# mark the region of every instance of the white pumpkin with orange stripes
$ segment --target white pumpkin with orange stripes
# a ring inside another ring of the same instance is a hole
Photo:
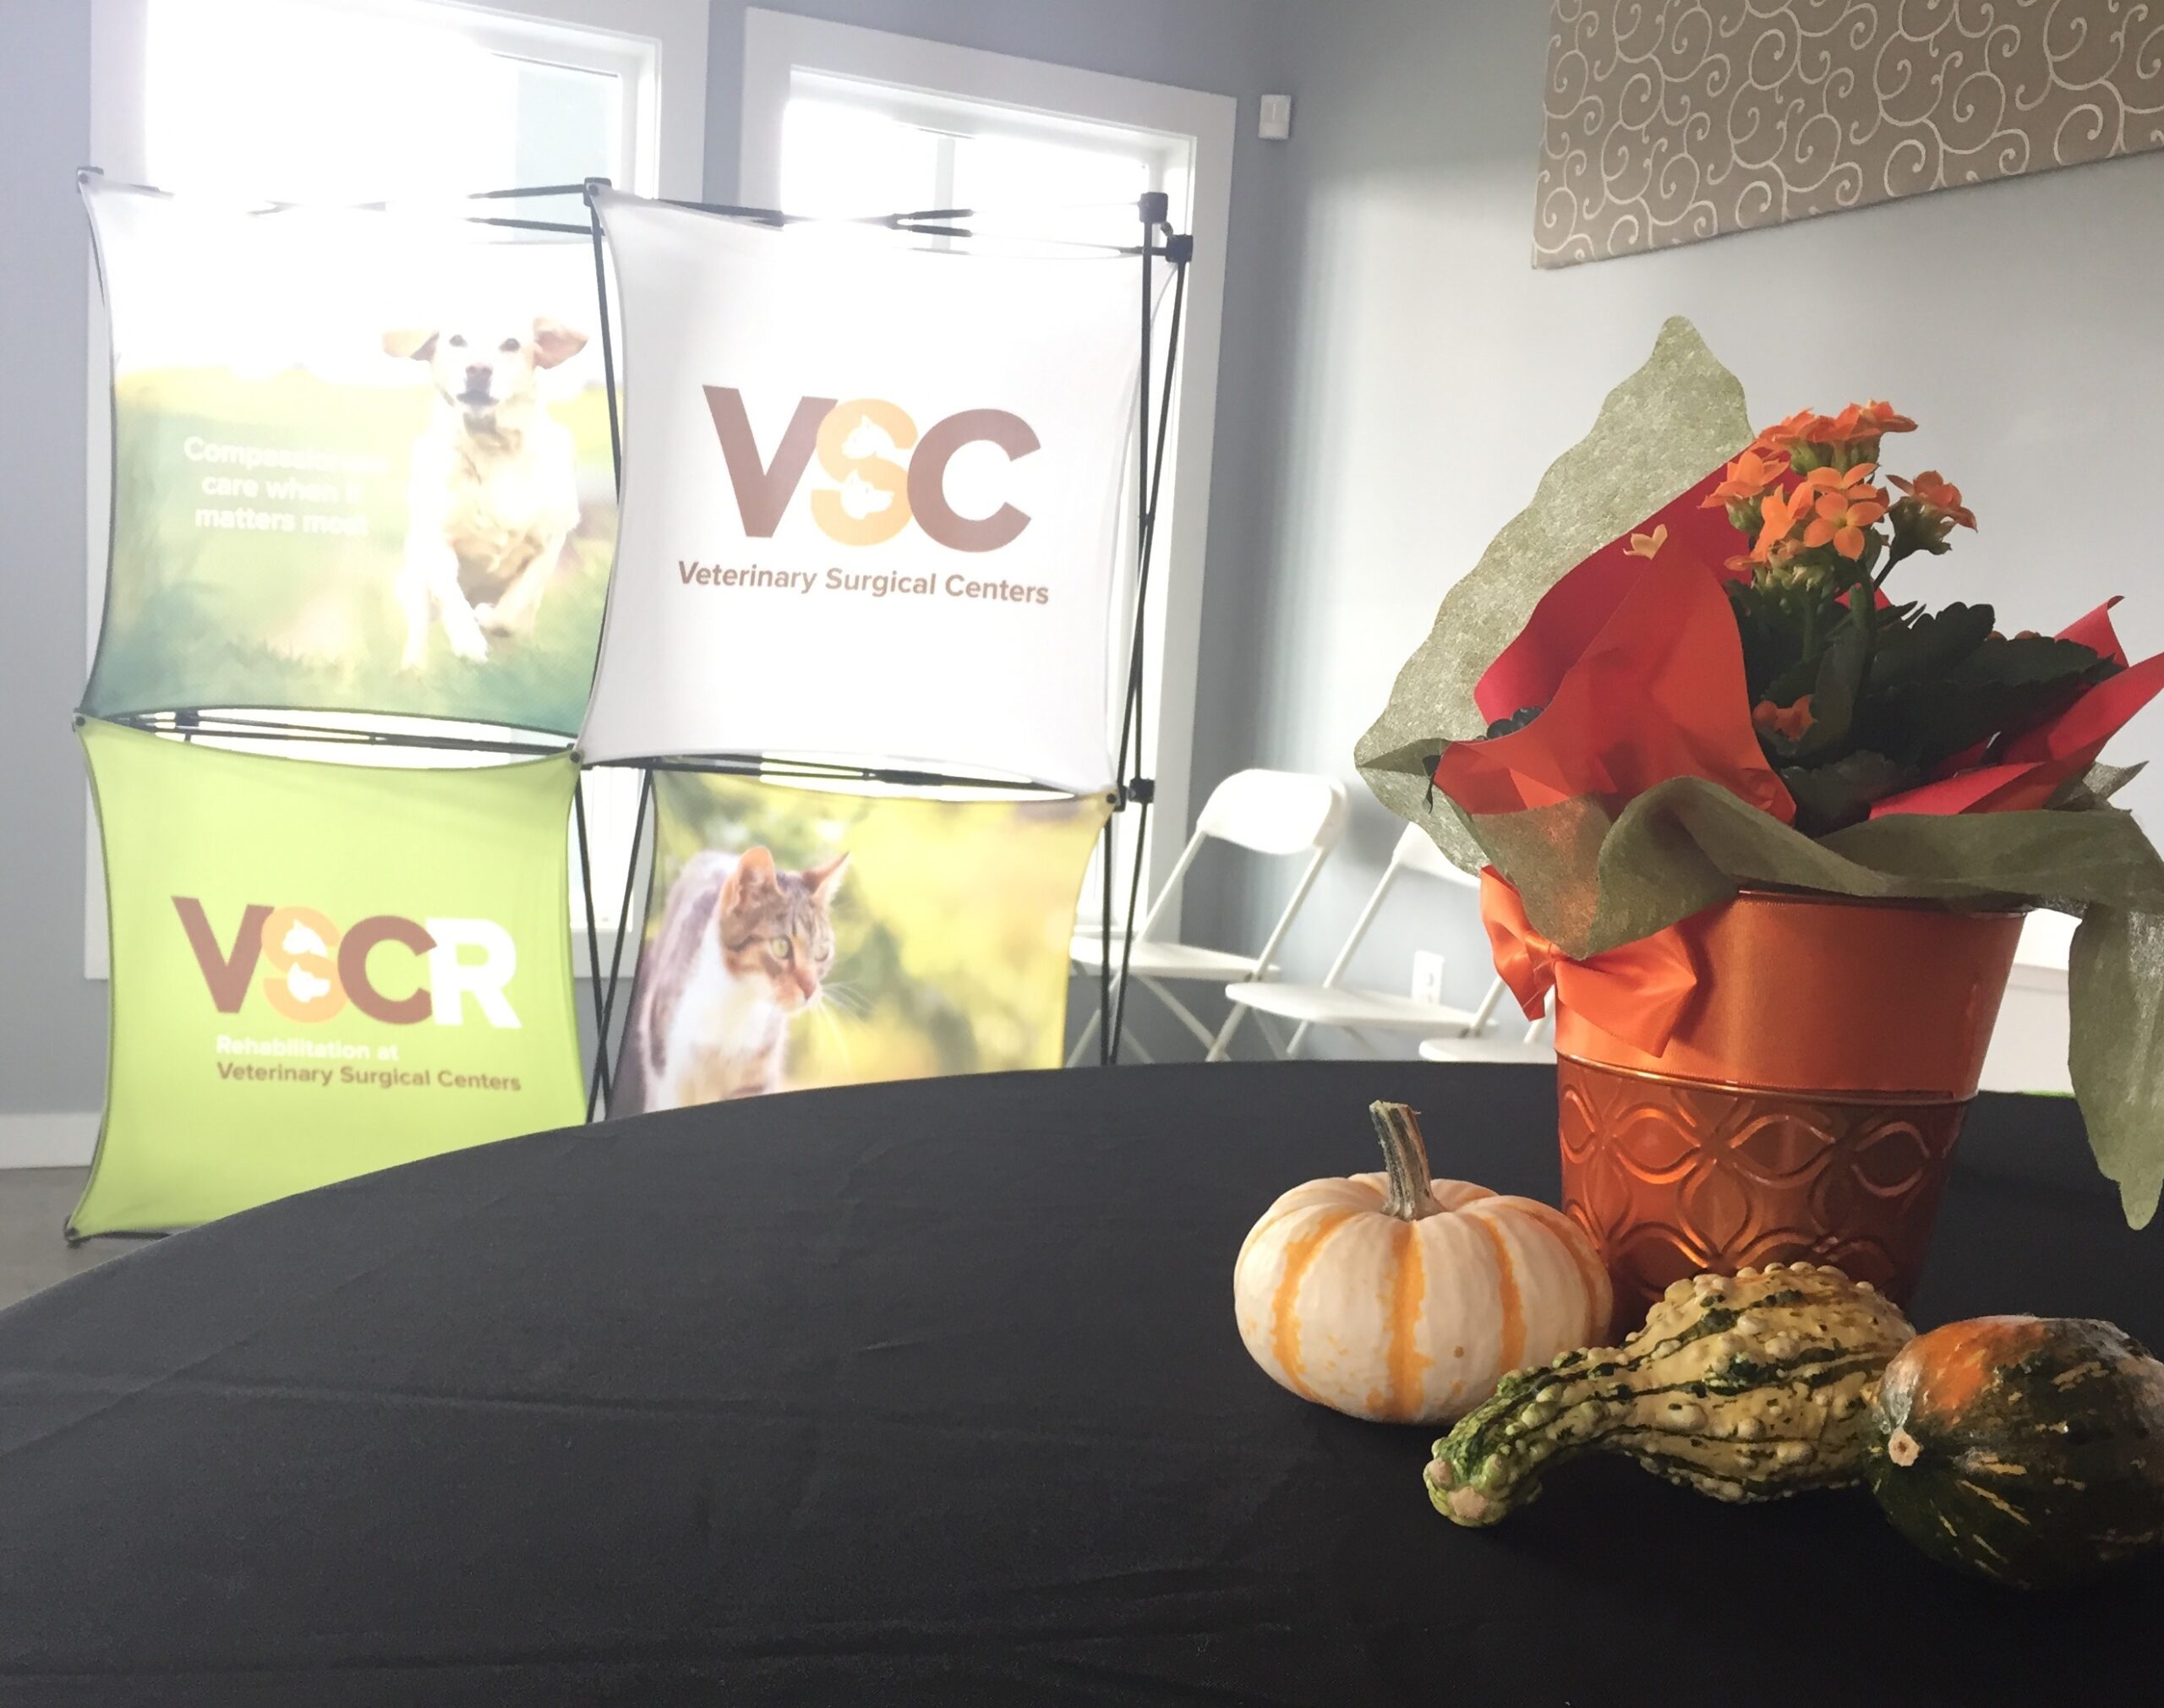
[[[1292,1393],[1368,1421],[1434,1424],[1453,1422],[1486,1398],[1503,1375],[1607,1335],[1612,1308],[1611,1282],[1589,1239],[1572,1220],[1545,1204],[1458,1181],[1432,1178],[1414,1112],[1404,1105],[1377,1103],[1370,1107],[1388,1171],[1311,1181],[1281,1195],[1248,1235],[1235,1266],[1234,1294],[1239,1329],[1248,1350],[1266,1372]]]

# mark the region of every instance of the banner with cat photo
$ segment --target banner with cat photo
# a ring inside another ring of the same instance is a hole
[[[1049,259],[978,252],[863,228],[760,226],[609,191],[596,201],[615,268],[624,330],[625,510],[602,658],[580,748],[591,761],[720,754],[809,756],[1037,782],[1081,794],[1106,785],[1118,634],[1112,594],[1129,485],[1123,483],[1139,363],[1139,262],[1094,252]]]
[[[82,191],[91,218],[113,342],[112,538],[102,623],[85,709],[96,716],[212,707],[401,714],[574,734],[590,690],[615,528],[615,502],[590,236],[503,231],[447,214],[300,207],[254,210],[85,177]]]
[[[663,772],[655,776],[657,836],[642,945],[609,1113],[624,1115],[809,1087],[1060,1065],[1064,1029],[1071,934],[1084,872],[1110,807],[1107,797],[950,799],[798,789],[743,777]]]
[[[95,1163],[69,1229],[77,1236],[184,1228],[293,1192],[440,1152],[582,1121],[585,1105],[571,965],[566,828],[575,772],[569,756],[454,770],[384,769],[228,751],[87,719],[80,724],[103,839],[112,956],[107,1098]]]

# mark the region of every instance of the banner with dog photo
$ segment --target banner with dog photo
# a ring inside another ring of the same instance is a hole
[[[78,1236],[187,1227],[292,1192],[443,1151],[582,1121],[585,1105],[568,936],[566,825],[575,772],[570,756],[455,770],[380,769],[226,750],[86,719],[81,725],[103,842],[112,949],[107,1107],[90,1177],[69,1227]]]
[[[655,775],[656,842],[642,945],[609,1113],[619,1116],[808,1087],[1060,1065],[1065,1018],[1069,947],[1081,880],[1109,809],[1108,798],[942,799],[786,787],[752,778],[662,772]]]
[[[297,207],[252,210],[108,183],[92,174],[82,183],[96,237],[113,345],[112,540],[102,625],[85,708],[96,715],[210,707],[401,714],[575,734],[590,689],[616,520],[590,237],[503,231],[447,214]]]
[[[625,511],[604,649],[580,749],[592,761],[717,754],[813,756],[1047,783],[1079,794],[1106,785],[1118,628],[1113,605],[1139,357],[1138,259],[1094,253],[1046,258],[933,248],[890,232],[758,226],[608,191],[596,201],[615,265],[625,331]]]

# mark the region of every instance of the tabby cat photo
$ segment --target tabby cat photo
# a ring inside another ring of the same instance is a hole
[[[849,856],[843,852],[821,865],[801,870],[779,870],[768,848],[755,845],[739,855],[707,849],[687,859],[669,892],[658,934],[649,945],[611,1111],[624,1114],[671,1109],[777,1091],[784,1086],[790,1021],[817,1002],[835,954],[829,905]]]

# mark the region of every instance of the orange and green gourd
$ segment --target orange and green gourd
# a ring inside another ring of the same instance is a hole
[[[1883,1368],[1914,1333],[1903,1314],[1881,1295],[1830,1267],[1774,1263],[1728,1277],[1708,1274],[1675,1283],[1620,1347],[1588,1347],[1566,1353],[1544,1367],[1516,1371],[1434,1447],[1425,1483],[1436,1509],[1462,1526],[1490,1525],[1538,1498],[1546,1472],[1582,1454],[1620,1454],[1656,1474],[1726,1502],[1755,1501],[1855,1482],[1864,1475],[1870,1394]]]
[[[1917,1338],[1888,1365],[1870,1413],[1873,1449],[1867,1477],[1883,1511],[1908,1540],[1941,1561],[2004,1583],[2031,1587],[2072,1580],[2164,1546],[2164,1366],[2111,1323],[2003,1315],[1949,1323]]]

